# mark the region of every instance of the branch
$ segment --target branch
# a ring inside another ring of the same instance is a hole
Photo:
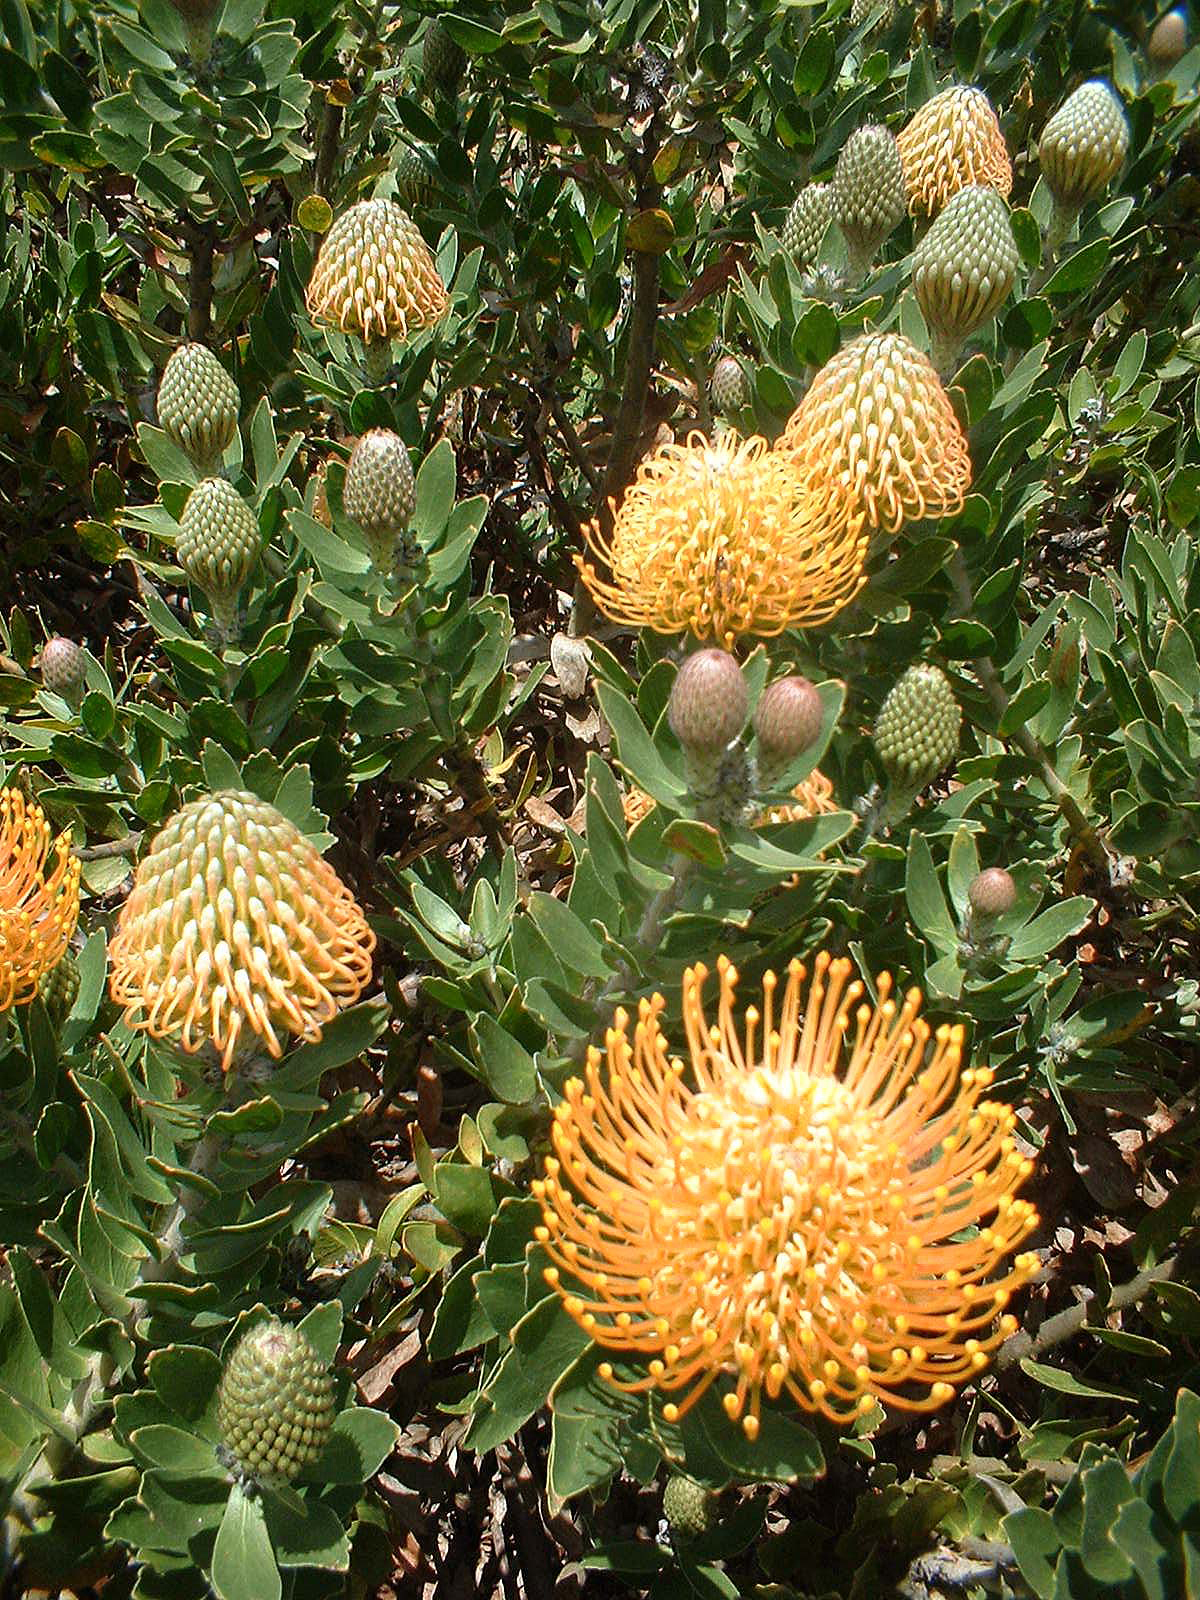
[[[994,1364],[997,1370],[1006,1370],[1024,1359],[1033,1357],[1072,1338],[1089,1324],[1095,1300],[1094,1292],[1089,1290],[1079,1303],[1045,1320],[1033,1335],[1021,1329],[1010,1337],[997,1351]],[[1095,1308],[1105,1313],[1120,1310],[1141,1300],[1156,1284],[1170,1280],[1177,1270],[1179,1258],[1174,1256],[1142,1271],[1126,1283],[1113,1289],[1104,1307]]]
[[[75,852],[81,861],[91,861],[123,856],[135,856],[144,836],[143,832],[135,832],[117,840],[104,842],[96,845],[84,847]]]
[[[211,331],[211,321],[215,241],[215,226],[211,223],[199,225],[186,218],[182,232],[187,243],[190,264],[189,285],[188,338],[195,342],[206,342]]]

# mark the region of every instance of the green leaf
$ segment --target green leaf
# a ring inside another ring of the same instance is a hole
[[[1010,959],[1023,962],[1040,959],[1083,928],[1089,920],[1094,910],[1094,902],[1085,896],[1073,896],[1052,907],[1035,918],[1014,935],[1009,952]]]
[[[1020,1363],[1021,1369],[1046,1388],[1062,1393],[1084,1398],[1102,1398],[1129,1401],[1132,1396],[1112,1388],[1085,1384],[1065,1370],[1036,1362],[1030,1358],[1023,1358]]]
[[[134,1429],[129,1438],[134,1450],[154,1465],[172,1474],[190,1477],[209,1475],[220,1470],[215,1456],[213,1444],[179,1428],[163,1424],[152,1424]]]
[[[906,868],[905,891],[909,911],[917,928],[925,935],[939,952],[947,953],[955,948],[958,938],[957,928],[948,908],[934,865],[928,842],[924,835],[914,831],[910,837]]]
[[[282,1583],[267,1530],[264,1510],[261,1500],[248,1498],[236,1483],[232,1489],[217,1535],[212,1555],[211,1582],[218,1600],[282,1600]]]
[[[434,1201],[448,1222],[465,1232],[481,1237],[486,1233],[499,1199],[494,1181],[486,1169],[455,1162],[443,1162],[435,1168]]]
[[[1099,239],[1075,251],[1058,266],[1044,286],[1042,292],[1046,296],[1071,293],[1088,289],[1096,282],[1107,266],[1112,245],[1108,239]]]
[[[220,1362],[212,1352],[198,1345],[168,1345],[151,1353],[148,1364],[148,1374],[155,1391],[166,1405],[179,1416],[192,1423],[198,1422],[203,1415],[219,1381],[221,1371]]]
[[[331,1507],[308,1496],[298,1511],[279,1495],[268,1491],[262,1497],[267,1530],[277,1563],[281,1568],[309,1567],[327,1571],[345,1572],[349,1570],[350,1540],[342,1522]]]
[[[320,1458],[304,1475],[305,1480],[362,1486],[372,1478],[392,1452],[400,1434],[399,1426],[383,1413],[372,1408],[351,1407],[342,1411],[335,1419],[325,1449]]]
[[[636,783],[657,801],[676,809],[686,792],[685,786],[668,768],[658,753],[635,707],[613,685],[601,682],[596,685],[602,711],[616,739],[621,763]]]
[[[523,1104],[531,1100],[537,1089],[537,1071],[534,1059],[516,1040],[487,1013],[481,1011],[471,1023],[469,1030],[472,1047],[481,1077],[493,1094],[510,1104]]]

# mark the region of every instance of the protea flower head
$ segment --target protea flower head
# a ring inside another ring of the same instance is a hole
[[[240,399],[236,384],[214,354],[201,343],[186,343],[178,347],[169,358],[158,387],[157,408],[160,426],[203,476],[216,476],[220,471],[224,453],[237,432]]]
[[[272,1318],[249,1329],[234,1347],[225,1365],[217,1392],[217,1423],[223,1444],[244,1476],[261,1485],[277,1485],[290,1482],[322,1455],[335,1417],[333,1375],[299,1328]]]
[[[415,481],[408,449],[398,434],[385,428],[375,428],[364,433],[354,445],[346,471],[343,490],[343,505],[346,512],[363,531],[374,566],[389,576],[395,568],[398,544],[409,524],[415,508]]]
[[[342,1008],[355,1001],[370,981],[375,938],[351,893],[298,829],[270,804],[247,792],[223,791],[186,804],[164,825],[139,865],[110,950],[112,998],[124,1008],[125,1025],[158,1038],[173,1038],[187,1053],[214,1045],[227,1072],[238,1054],[256,1042],[280,1059],[288,1034],[313,1041]]]
[[[879,712],[874,731],[874,743],[891,788],[884,819],[895,822],[908,810],[917,794],[942,772],[957,752],[962,715],[948,679],[937,665],[919,664],[908,668],[888,693]]]
[[[723,355],[715,363],[710,382],[710,401],[713,412],[726,417],[733,415],[750,403],[749,385],[741,365],[732,355]]]
[[[1147,60],[1158,75],[1167,73],[1176,65],[1188,49],[1188,15],[1185,7],[1178,7],[1160,16],[1151,31],[1146,44]]]
[[[807,820],[819,815],[832,813],[840,809],[835,801],[832,781],[818,769],[793,787],[791,800],[778,805],[772,805],[759,817],[759,824],[777,824]]]
[[[80,861],[71,852],[69,830],[52,840],[50,826],[40,805],[28,801],[18,788],[0,788],[0,1013],[32,1002],[44,977],[60,962],[67,948],[79,916]]]
[[[850,277],[857,279],[864,275],[879,248],[906,213],[907,202],[904,173],[896,140],[885,127],[869,124],[852,133],[841,150],[831,185],[831,210],[848,244]]]
[[[880,0],[853,0],[850,12],[850,25],[856,27],[863,23],[880,4]],[[883,0],[883,9],[875,26],[886,25],[892,21],[895,13],[895,0]]]
[[[1041,170],[1059,211],[1073,218],[1085,202],[1101,192],[1121,168],[1129,146],[1129,126],[1123,107],[1109,84],[1098,79],[1079,86],[1049,120],[1042,133],[1038,149]]]
[[[773,636],[790,627],[805,627],[828,621],[861,587],[866,544],[860,526],[826,521],[823,507],[804,497],[792,464],[759,437],[741,441],[731,430],[712,442],[694,432],[684,444],[665,443],[643,461],[618,510],[609,536],[594,522],[585,532],[590,549],[613,571],[609,580],[581,555],[575,561],[599,609],[614,620],[668,634],[689,630],[700,640],[713,639],[728,647],[739,635]]]
[[[824,233],[832,218],[832,186],[827,183],[809,183],[800,190],[788,212],[781,234],[782,245],[799,267],[809,266],[816,259]]]
[[[784,429],[775,449],[793,461],[809,494],[824,499],[828,513],[863,519],[868,530],[893,533],[912,518],[954,515],[960,510],[972,476],[967,441],[931,361],[910,340],[898,333],[863,334],[846,345],[826,363]]]
[[[985,93],[973,87],[954,86],[934,96],[914,114],[897,139],[904,171],[910,209],[914,215],[934,216],[953,194],[970,184],[990,187],[1006,199],[1012,188],[1012,169],[1004,137],[994,110]]]
[[[443,314],[448,303],[446,290],[428,246],[406,212],[391,200],[375,199],[356,203],[338,217],[322,241],[306,295],[306,307],[314,321],[329,323],[364,341],[373,375],[377,380],[386,366],[391,341],[436,322]]]
[[[74,640],[61,636],[51,636],[43,646],[39,662],[44,688],[58,694],[72,706],[77,706],[82,700],[86,684],[86,660],[83,650]]]
[[[999,310],[1011,291],[1020,265],[1020,254],[1012,231],[1007,204],[992,189],[971,185],[952,196],[915,249],[912,258],[912,286],[933,340],[933,360],[940,373],[951,371],[964,342]]]
[[[53,1026],[59,1030],[72,1009],[80,989],[81,979],[78,965],[69,947],[58,962],[45,973],[39,986],[39,995]]]
[[[601,1364],[600,1375],[626,1393],[653,1391],[664,1399],[663,1419],[673,1424],[715,1383],[725,1411],[751,1441],[758,1436],[763,1405],[787,1394],[799,1407],[848,1425],[879,1401],[913,1411],[933,1411],[986,1365],[989,1352],[1016,1327],[1007,1304],[1038,1264],[1032,1252],[1004,1262],[1037,1224],[1034,1208],[1014,1195],[1033,1167],[1016,1147],[1014,1110],[986,1095],[994,1076],[987,1068],[961,1070],[963,1027],[931,1027],[920,1015],[920,991],[894,997],[890,975],[879,976],[873,1005],[848,961],[821,953],[811,972],[794,960],[782,985],[770,971],[740,1027],[735,1015],[737,971],[720,957],[717,1015],[711,1021],[702,996],[708,969],[699,964],[684,973],[682,1003],[686,1050],[676,1056],[662,1029],[663,996],[640,1000],[636,1025],[619,1009],[601,1050],[591,1048],[583,1077],[568,1080],[552,1128],[554,1152],[533,1189],[544,1210],[537,1237],[553,1263],[544,1274],[582,1330],[628,1365]]]
[[[466,55],[438,18],[432,18],[426,30],[422,48],[422,69],[423,79],[430,92],[452,93],[457,87],[466,65]]]
[[[238,630],[239,597],[258,560],[262,541],[255,514],[239,493],[225,479],[213,477],[202,480],[190,494],[181,517],[175,552],[189,581],[203,591],[209,603],[214,629],[221,643],[235,638]]]

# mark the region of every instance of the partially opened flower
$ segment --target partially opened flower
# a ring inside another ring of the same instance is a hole
[[[28,1004],[37,996],[42,978],[54,968],[65,953],[79,916],[80,861],[71,853],[69,831],[52,840],[50,826],[40,805],[28,802],[18,788],[4,788],[0,790],[0,1013]]]
[[[817,768],[808,776],[793,787],[791,800],[768,808],[759,819],[759,823],[786,823],[807,820],[817,816],[836,812],[839,808],[835,799],[832,781]]]
[[[329,323],[361,339],[366,347],[370,376],[381,379],[392,340],[436,322],[443,314],[448,303],[446,290],[431,252],[409,215],[392,200],[376,199],[358,202],[337,218],[322,242],[305,297],[312,320]]]
[[[554,1153],[534,1191],[544,1207],[538,1238],[554,1263],[544,1273],[568,1312],[598,1344],[644,1370],[628,1378],[605,1362],[600,1375],[627,1393],[654,1391],[664,1397],[663,1419],[674,1423],[715,1383],[726,1413],[752,1441],[758,1434],[763,1403],[787,1394],[801,1407],[846,1425],[881,1401],[915,1412],[936,1409],[986,1366],[989,1353],[1016,1328],[1005,1307],[1038,1264],[1033,1252],[1005,1261],[1038,1223],[1032,1205],[1014,1196],[1033,1168],[1016,1147],[1014,1110],[987,1096],[991,1071],[961,1068],[962,1026],[931,1027],[919,1016],[920,992],[895,1000],[886,974],[877,981],[878,1001],[869,1005],[849,961],[820,954],[807,987],[805,966],[793,961],[781,994],[772,972],[739,1026],[734,1013],[737,972],[721,957],[718,1016],[711,1026],[702,998],[706,967],[688,968],[682,987],[687,1059],[672,1056],[661,1027],[663,996],[641,1001],[631,1041],[628,1013],[618,1010],[603,1052],[591,1049],[584,1078],[569,1080],[553,1126]]]
[[[860,522],[832,522],[822,504],[804,496],[791,463],[759,438],[742,440],[730,431],[712,442],[696,432],[683,444],[665,443],[642,462],[606,536],[595,522],[585,532],[590,549],[612,570],[610,580],[581,555],[575,561],[600,611],[617,621],[667,634],[686,631],[729,647],[738,636],[773,636],[790,627],[807,627],[828,621],[861,587],[866,544]]]
[[[111,947],[111,993],[130,1028],[173,1039],[188,1053],[214,1045],[227,1072],[237,1056],[257,1043],[279,1059],[289,1034],[313,1041],[341,1008],[354,1002],[370,981],[375,937],[349,890],[298,829],[271,805],[248,792],[224,791],[184,805],[159,832],[138,868]]]
[[[955,86],[940,92],[918,109],[897,138],[912,214],[934,216],[953,194],[971,184],[984,185],[1007,198],[1012,188],[1012,168],[1002,130],[991,103],[982,91],[972,87]]]
[[[823,366],[775,447],[795,464],[809,496],[822,498],[830,515],[864,518],[867,529],[893,533],[912,518],[954,515],[960,510],[972,475],[967,441],[930,359],[902,334],[864,334],[844,347]]]

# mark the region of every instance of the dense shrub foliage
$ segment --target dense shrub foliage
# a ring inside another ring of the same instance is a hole
[[[1200,1013],[1200,319],[1198,74],[1187,10],[1063,1],[538,0],[527,8],[469,0],[0,0],[0,1589],[155,1600],[566,1594],[840,1600],[997,1594],[1166,1600],[1200,1591],[1196,1106]]]

